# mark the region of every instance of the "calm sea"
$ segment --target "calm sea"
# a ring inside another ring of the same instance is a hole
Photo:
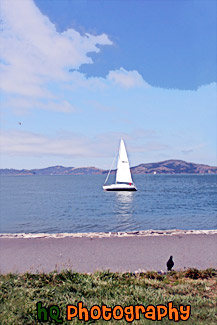
[[[105,192],[101,189],[106,176],[99,175],[87,176],[32,176],[0,177],[0,233],[48,233],[104,232],[129,231],[153,229],[187,229],[204,230],[217,228],[217,175],[134,175],[134,181],[138,189],[138,192]]]

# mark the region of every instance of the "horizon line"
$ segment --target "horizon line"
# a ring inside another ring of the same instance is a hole
[[[93,168],[105,171],[110,170],[108,169],[104,169],[99,167],[93,166],[77,166],[79,167],[72,166],[54,165],[49,165],[51,166],[36,168],[38,167],[32,168],[21,168],[21,169],[14,167],[9,167],[11,168],[6,167],[0,168],[0,170],[6,170],[4,169],[15,170],[19,170],[19,171],[23,170],[27,170],[29,171],[34,170],[38,170],[50,168],[54,167],[73,168],[73,169],[86,168]],[[130,168],[134,168],[140,166],[140,165],[153,164],[162,163],[170,161],[177,161],[187,163],[189,164],[200,165],[217,168],[217,164],[216,166],[210,165],[203,163],[199,163],[191,162],[180,159],[167,159],[165,160],[153,162],[140,163],[136,165],[130,167]],[[117,170],[115,169],[117,168],[113,169],[111,170]]]

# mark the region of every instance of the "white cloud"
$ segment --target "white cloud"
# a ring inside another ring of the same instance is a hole
[[[106,77],[107,78],[97,77],[91,77],[87,78],[84,74],[77,71],[72,71],[69,82],[64,84],[65,89],[75,90],[77,88],[85,88],[92,91],[99,90],[116,88],[117,86],[123,88],[127,90],[130,88],[139,87],[143,87],[147,88],[151,87],[142,77],[137,70],[130,71],[126,70],[122,67],[118,70],[110,71]]]
[[[96,91],[119,86],[128,89],[132,87],[143,87],[148,85],[137,71],[128,71],[123,68],[119,70],[109,72],[106,78],[94,77],[87,78],[84,74],[76,70],[83,64],[92,64],[92,60],[87,53],[100,51],[98,45],[111,45],[112,43],[105,34],[96,36],[89,34],[81,35],[75,30],[69,29],[61,33],[57,32],[54,24],[50,22],[49,18],[43,15],[36,6],[32,0],[18,1],[12,1],[0,0],[0,12],[1,30],[0,41],[1,45],[0,60],[0,89],[11,97],[2,100],[2,108],[10,107],[19,114],[26,113],[29,108],[67,112],[73,112],[78,109],[71,103],[69,92],[65,98],[65,91],[75,91],[79,88],[84,88],[91,91]],[[17,96],[14,100],[11,96]]]
[[[109,73],[107,77],[108,80],[115,83],[116,84],[120,85],[125,88],[140,87],[142,86],[149,87],[148,83],[146,83],[142,77],[136,70],[130,71],[125,70],[124,68],[120,68],[119,70],[111,71]]]
[[[140,134],[142,142],[138,146],[138,134],[136,130],[131,133],[109,132],[101,133],[94,137],[90,137],[70,132],[64,132],[62,131],[53,135],[44,135],[27,131],[18,130],[1,131],[0,141],[1,153],[15,156],[19,155],[32,157],[33,156],[60,156],[81,158],[82,157],[86,158],[93,157],[111,157],[116,153],[114,145],[119,145],[120,138],[124,138],[126,140],[131,152],[141,153],[141,152],[161,150],[167,149],[168,148],[161,143],[155,142],[150,143],[149,139],[151,139],[154,131],[150,130],[143,130],[147,137],[145,138]]]
[[[68,101],[65,100],[61,102],[50,102],[52,101],[45,103],[38,103],[38,107],[43,108],[41,109],[56,111],[68,113],[78,111],[78,110],[75,106],[71,105]]]
[[[182,151],[173,144],[168,145],[161,137],[161,135],[150,129],[138,130],[135,129],[131,132],[111,132],[99,133],[92,137],[71,132],[58,132],[49,135],[23,131],[21,126],[16,130],[2,131],[0,135],[0,146],[2,163],[6,156],[10,163],[11,168],[16,168],[17,162],[21,161],[21,168],[27,168],[29,163],[38,161],[37,166],[46,162],[47,166],[54,164],[54,160],[58,164],[64,164],[66,160],[70,161],[69,165],[74,166],[96,166],[106,169],[110,169],[113,158],[117,155],[120,138],[124,138],[129,156],[131,167],[141,163],[157,161],[169,159],[186,159],[186,152]],[[188,153],[188,161],[198,161],[200,164],[204,159],[204,150],[206,149],[203,144],[186,149],[195,149]],[[7,163],[2,168],[8,168]],[[213,165],[217,165],[214,161]]]
[[[26,131],[5,131],[1,133],[0,142],[1,152],[3,156],[4,154],[17,156],[18,155],[31,157],[34,156],[55,156],[74,157],[78,158],[83,157],[91,157],[95,155],[94,151],[91,149],[90,142],[88,138],[83,136],[73,134],[62,135],[57,135],[53,136],[43,135]]]
[[[47,17],[43,16],[32,0],[18,1],[11,1],[1,0],[0,5],[2,27],[1,25],[1,63],[0,67],[1,71],[1,90],[26,96],[36,96],[45,97],[49,96],[49,91],[44,87],[49,81],[56,82],[70,81],[70,75],[68,72],[69,68],[77,69],[83,64],[92,63],[92,59],[88,55],[89,52],[99,52],[99,45],[111,45],[112,43],[105,34],[95,36],[87,33],[83,36],[73,29],[69,29],[61,33],[57,32],[55,26]]]
[[[78,111],[79,109],[66,100],[60,101],[61,100],[55,101],[49,101],[51,100],[45,101],[33,100],[28,97],[27,98],[21,97],[16,97],[9,99],[5,105],[5,106],[11,109],[16,113],[20,115],[27,113],[30,109],[41,109],[46,110],[57,111],[67,113]]]
[[[181,152],[182,153],[186,155],[188,155],[194,153],[194,152],[204,148],[206,147],[206,144],[204,143],[200,143],[202,144],[199,144],[195,146],[188,146],[180,150]]]
[[[130,71],[126,70],[122,67],[118,70],[110,71],[106,77],[107,78],[97,77],[91,77],[87,78],[84,74],[77,71],[71,72],[70,83],[67,84],[66,88],[73,89],[80,87],[83,88],[87,88],[91,90],[110,88],[119,86],[127,89],[135,87],[147,87],[145,88],[151,87],[141,76],[138,71],[134,70]]]
[[[84,74],[78,71],[72,71],[74,72],[70,72],[70,79],[68,83],[64,84],[64,87],[65,89],[74,90],[78,88],[85,88],[92,91],[95,90],[105,89],[108,85],[106,82],[106,79],[105,79],[101,77],[91,77],[87,78]]]

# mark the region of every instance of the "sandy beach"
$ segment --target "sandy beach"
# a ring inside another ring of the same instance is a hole
[[[93,272],[99,270],[105,270],[125,272],[129,271],[133,272],[151,270],[166,271],[166,262],[171,254],[175,263],[174,269],[177,270],[193,267],[200,269],[213,268],[217,268],[217,230],[195,231],[183,231],[179,230],[159,231],[150,231],[144,231],[124,233],[98,233],[76,234],[0,234],[0,273],[16,272],[20,273],[27,272],[47,272],[69,268],[75,271],[84,272]]]

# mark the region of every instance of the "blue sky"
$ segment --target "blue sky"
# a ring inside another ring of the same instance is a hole
[[[216,30],[216,1],[147,1],[95,0],[91,1],[27,0],[13,2],[1,0],[1,38],[2,50],[0,55],[1,117],[1,168],[40,168],[53,165],[76,166],[95,166],[101,168],[109,168],[118,148],[120,137],[125,138],[131,165],[170,159],[180,159],[193,162],[217,165],[216,147],[217,143]]]

